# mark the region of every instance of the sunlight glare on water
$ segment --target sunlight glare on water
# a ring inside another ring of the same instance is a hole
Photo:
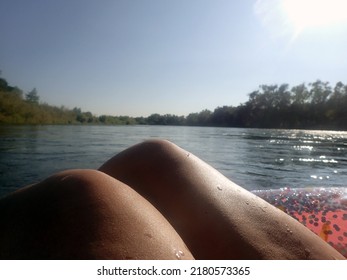
[[[56,172],[72,168],[97,168],[109,158],[130,146],[151,138],[161,138],[170,140],[189,152],[194,154],[210,164],[231,180],[249,190],[288,187],[297,187],[318,186],[331,187],[346,186],[347,178],[347,132],[294,130],[248,129],[200,127],[140,126],[9,126],[0,128],[0,196],[25,185],[39,181]]]

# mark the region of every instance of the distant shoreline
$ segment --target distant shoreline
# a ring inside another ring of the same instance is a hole
[[[93,123],[89,124],[82,123],[62,124],[6,124],[2,123],[1,122],[0,127],[12,126],[10,127],[19,126],[31,126],[35,127],[44,126],[113,126],[117,127],[117,126],[121,127],[128,126],[159,126],[170,127],[168,126],[177,127],[194,127],[219,128],[223,128],[246,129],[252,129],[275,130],[287,130],[320,131],[333,131],[337,132],[342,131],[347,131],[347,129],[330,128],[324,127],[299,128],[278,128],[272,127],[274,128],[268,127],[269,128],[263,127],[241,127],[219,126],[210,126],[188,125],[173,125],[151,124],[116,124],[118,125],[110,124],[97,124]]]
[[[78,108],[69,109],[63,106],[59,107],[39,102],[40,98],[35,88],[24,96],[23,92],[19,88],[8,85],[6,80],[0,78],[0,125],[6,124],[11,125],[73,125],[77,124],[92,125],[156,125],[218,127],[253,128],[288,129],[327,130],[347,130],[347,86],[340,81],[332,88],[329,83],[318,80],[308,85],[302,84],[289,88],[289,84],[275,85],[261,85],[259,89],[250,93],[248,101],[236,107],[232,106],[217,107],[212,111],[205,109],[198,113],[191,113],[186,116],[179,116],[171,114],[162,115],[154,113],[147,117],[112,116],[108,115],[95,116],[90,112],[85,112]]]

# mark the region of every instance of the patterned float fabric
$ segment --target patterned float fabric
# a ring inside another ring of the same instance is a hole
[[[252,192],[299,221],[336,249],[347,258],[347,188],[284,188],[273,190],[258,190]]]

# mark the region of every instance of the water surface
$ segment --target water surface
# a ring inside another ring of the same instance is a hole
[[[55,172],[71,168],[97,168],[109,158],[124,149],[143,140],[153,138],[162,138],[170,140],[206,161],[230,179],[249,190],[260,189],[270,189],[284,187],[302,187],[313,186],[338,187],[347,186],[347,132],[327,131],[252,129],[193,127],[155,126],[72,126],[0,126],[0,196],[28,184],[39,181]]]

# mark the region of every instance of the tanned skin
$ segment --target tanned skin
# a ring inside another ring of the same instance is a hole
[[[40,183],[22,189],[0,200],[0,258],[5,259],[198,259],[345,259],[337,251],[305,227],[285,213],[232,182],[216,170],[192,154],[166,140],[150,140],[131,147],[115,156],[100,167],[99,171],[91,170],[71,170],[54,175]]]

